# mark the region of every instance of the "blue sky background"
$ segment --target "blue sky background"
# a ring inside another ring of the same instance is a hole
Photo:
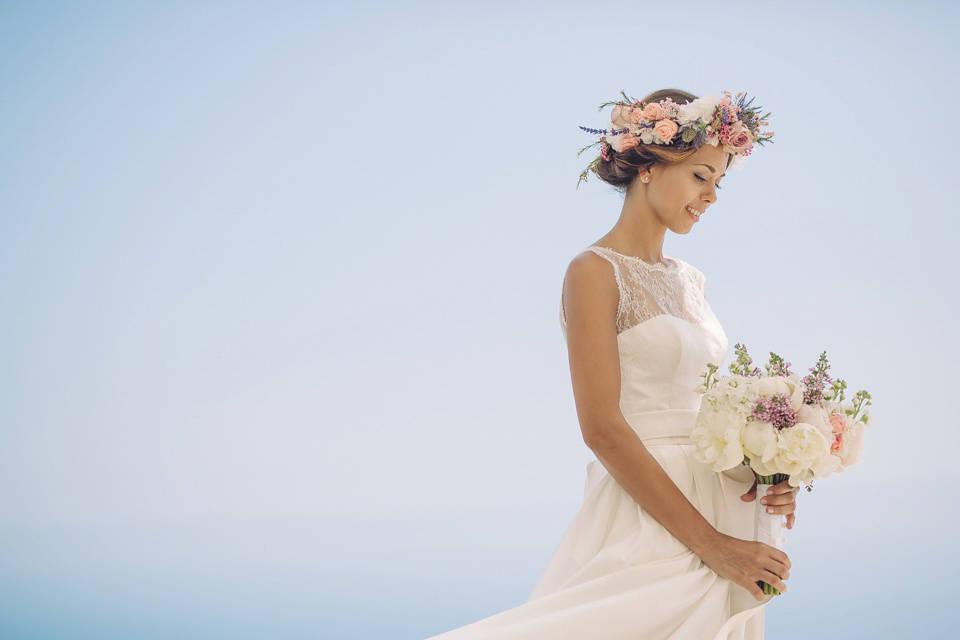
[[[493,2],[489,3],[15,2],[0,2],[0,580],[0,637],[17,639],[202,638],[424,638],[524,602],[580,504],[589,451],[579,436],[558,312],[562,276],[569,260],[611,228],[620,212],[620,196],[594,179],[575,190],[577,175],[590,159],[575,152],[593,139],[577,126],[604,127],[600,102],[672,86],[701,95],[746,91],[767,111],[776,137],[725,179],[718,202],[687,236],[668,235],[663,251],[703,270],[711,303],[732,344],[744,341],[759,362],[773,349],[803,372],[826,349],[836,375],[872,392],[874,421],[861,465],[803,492],[786,549],[794,564],[788,593],[766,607],[768,637],[950,638],[958,570],[953,452],[960,447],[956,409],[958,222],[958,5],[949,2],[653,3]]]

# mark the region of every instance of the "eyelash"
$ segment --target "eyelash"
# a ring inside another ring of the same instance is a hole
[[[703,182],[707,181],[706,180],[697,174],[694,174],[696,178]],[[722,188],[719,184],[716,184],[716,189],[718,189],[718,190]]]

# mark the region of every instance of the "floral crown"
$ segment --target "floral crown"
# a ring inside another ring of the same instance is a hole
[[[600,155],[581,173],[577,185],[586,180],[590,171],[596,173],[598,164],[602,161],[610,162],[610,151],[621,152],[642,144],[668,145],[677,150],[699,149],[705,142],[716,146],[722,143],[725,151],[734,154],[731,167],[739,170],[744,157],[752,152],[754,143],[762,145],[772,139],[773,131],[760,131],[760,127],[769,125],[765,118],[771,114],[759,115],[760,108],[750,106],[754,99],[746,100],[746,93],[740,92],[732,99],[729,91],[723,91],[723,98],[702,97],[685,104],[678,104],[668,97],[656,102],[641,102],[631,98],[621,91],[624,100],[607,102],[601,105],[598,111],[612,104],[609,129],[593,129],[581,126],[582,130],[600,136],[598,141],[584,147],[578,152],[578,156],[591,147],[600,145]]]

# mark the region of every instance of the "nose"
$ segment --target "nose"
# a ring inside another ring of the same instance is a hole
[[[708,188],[706,192],[703,197],[703,201],[709,205],[714,203],[717,199],[717,194],[715,186],[711,184],[708,184]]]

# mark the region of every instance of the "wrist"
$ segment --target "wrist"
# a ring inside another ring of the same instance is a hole
[[[709,552],[717,547],[719,543],[725,536],[713,527],[707,524],[703,530],[698,533],[687,545],[693,553],[702,558]]]

